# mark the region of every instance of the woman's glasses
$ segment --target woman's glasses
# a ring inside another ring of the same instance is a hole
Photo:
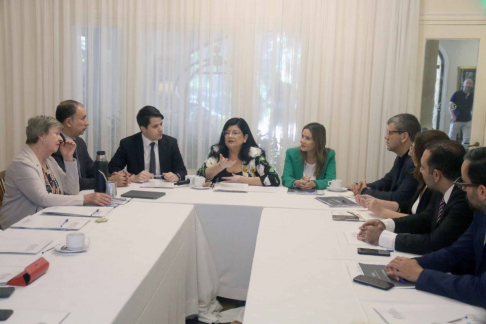
[[[224,136],[228,136],[230,135],[237,136],[241,134],[243,132],[236,130],[234,130],[232,131],[227,130],[223,132]]]

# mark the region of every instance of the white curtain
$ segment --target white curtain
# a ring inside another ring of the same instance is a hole
[[[232,117],[242,117],[247,120],[258,143],[266,150],[269,161],[281,172],[287,148],[298,145],[302,126],[315,121],[326,125],[328,146],[337,151],[338,176],[347,183],[362,178],[373,180],[386,172],[395,156],[386,152],[383,137],[387,119],[397,113],[419,111],[413,106],[420,0],[115,0],[5,0],[0,2],[0,127],[4,136],[0,137],[0,170],[5,168],[24,144],[26,119],[37,114],[53,114],[58,103],[66,99],[74,99],[86,104],[90,125],[85,136],[90,152],[106,150],[108,158],[114,154],[120,139],[139,131],[135,118],[139,109],[146,105],[156,106],[165,116],[164,133],[177,138],[188,169],[197,169],[203,162],[212,144],[218,141],[224,122]]]

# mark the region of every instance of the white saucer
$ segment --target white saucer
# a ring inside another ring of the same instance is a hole
[[[192,189],[201,190],[206,190],[212,188],[210,187],[198,187],[195,186],[191,187]]]
[[[82,248],[84,249],[76,250],[68,250],[66,246],[67,245],[59,244],[54,247],[54,249],[55,251],[61,253],[78,253],[86,251],[88,249],[89,245],[86,245]]]
[[[332,192],[344,192],[348,191],[348,189],[344,187],[343,187],[340,189],[333,189],[329,187],[326,189]]]

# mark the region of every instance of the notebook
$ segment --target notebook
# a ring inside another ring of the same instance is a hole
[[[121,195],[121,197],[131,198],[150,199],[157,199],[164,196],[166,192],[159,192],[145,191],[131,190]]]

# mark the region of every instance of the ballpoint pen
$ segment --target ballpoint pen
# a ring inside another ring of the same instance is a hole
[[[45,253],[52,250],[53,249],[55,248],[53,247],[50,248],[42,252],[43,255]]]
[[[89,216],[93,216],[101,210],[99,209],[98,209]]]
[[[69,220],[70,219],[66,219],[60,226],[60,227],[64,227],[62,226],[65,225]]]

